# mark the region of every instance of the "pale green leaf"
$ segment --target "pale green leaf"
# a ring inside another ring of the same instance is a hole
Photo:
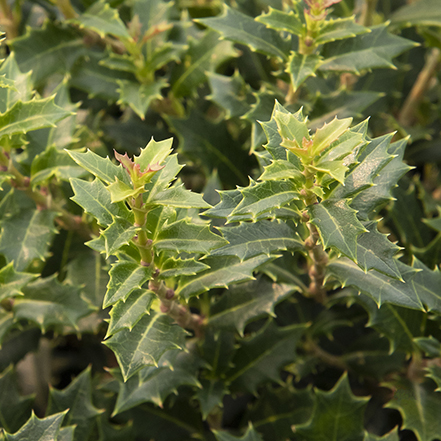
[[[204,263],[210,266],[210,269],[203,271],[192,277],[181,277],[176,294],[186,298],[192,297],[207,291],[212,288],[217,288],[226,287],[230,284],[254,279],[253,275],[253,271],[262,264],[272,259],[271,257],[264,255],[259,255],[243,262],[235,256],[221,257],[215,257],[204,259]]]
[[[146,267],[134,262],[120,261],[113,265],[110,271],[110,278],[103,304],[103,309],[121,300],[125,301],[130,294],[136,289],[141,288],[143,284],[151,278],[153,269],[150,267]]]
[[[256,223],[251,223],[245,222],[237,226],[220,228],[223,236],[229,243],[222,247],[211,251],[210,255],[217,256],[223,256],[234,255],[238,257],[243,261],[260,254],[270,254],[278,251],[285,250],[292,251],[303,248],[303,243],[295,230],[287,224],[283,222],[263,220]]]
[[[316,54],[305,55],[295,52],[291,52],[288,62],[288,66],[286,72],[290,75],[291,79],[291,84],[293,88],[293,91],[296,91],[303,83],[306,79],[312,76],[316,76],[315,73],[320,64],[321,60],[320,56]]]
[[[193,258],[185,259],[170,257],[161,265],[160,274],[160,278],[164,279],[174,277],[188,275],[194,275],[210,267],[202,262],[198,261]]]
[[[316,155],[323,151],[327,148],[335,141],[341,137],[348,129],[352,121],[352,118],[338,119],[335,117],[332,121],[326,124],[315,132],[313,139],[313,150]]]
[[[175,186],[160,192],[156,193],[152,198],[148,198],[147,204],[158,205],[170,205],[177,208],[179,207],[184,208],[204,208],[202,209],[210,208],[210,204],[204,201],[202,195],[197,193],[192,192],[188,190],[182,185]]]
[[[115,181],[106,188],[110,194],[112,204],[113,203],[122,202],[130,198],[134,198],[140,194],[144,191],[144,187],[134,187],[133,185],[129,185],[115,177]]]
[[[312,169],[318,172],[324,173],[328,175],[335,180],[342,184],[344,183],[345,176],[347,171],[348,171],[348,167],[344,165],[345,160],[333,160],[331,161],[318,161],[315,165],[311,166]]]
[[[146,147],[142,149],[139,155],[134,157],[134,163],[139,165],[142,173],[150,165],[158,164],[162,165],[166,160],[166,169],[167,168],[173,168],[171,163],[167,159],[171,153],[172,149],[173,138],[169,138],[161,141],[156,141],[152,138],[146,146]],[[174,156],[169,159],[176,159]]]
[[[220,196],[221,200],[217,205],[204,212],[203,215],[209,217],[226,219],[230,216],[232,212],[243,198],[242,194],[240,190],[227,190],[223,191],[218,191]]]
[[[55,275],[47,278],[41,278],[23,288],[24,296],[15,299],[13,310],[15,319],[25,319],[35,323],[45,332],[50,328],[63,329],[66,325],[78,330],[78,320],[92,312],[92,306],[81,297],[81,289],[65,283],[59,283]]]
[[[167,315],[156,313],[152,311],[150,315],[146,315],[140,319],[134,327],[130,330],[124,329],[114,335],[104,342],[115,353],[125,381],[126,381],[140,370],[149,366],[157,366],[162,355],[169,350],[183,350],[183,338],[186,334],[185,330],[179,326],[173,323],[173,319]]]
[[[8,110],[4,113],[0,115],[0,137],[6,135],[11,136],[15,134],[24,134],[30,131],[48,127],[55,127],[55,123],[72,114],[72,112],[63,109],[54,103],[54,96],[43,99],[35,99],[25,102],[18,101]]]
[[[324,22],[323,26],[320,26],[319,31],[317,36],[314,40],[316,44],[322,44],[337,40],[347,39],[355,36],[360,34],[364,34],[369,32],[369,28],[360,25],[355,22],[355,17],[347,17],[345,18],[331,19]]]
[[[176,252],[197,253],[202,253],[206,254],[211,250],[225,245],[228,242],[220,236],[211,232],[208,226],[192,224],[189,219],[183,219],[163,227],[157,236],[153,244],[156,250],[171,250]]]
[[[304,35],[306,31],[306,27],[303,22],[300,18],[298,14],[294,10],[290,10],[289,13],[274,9],[270,5],[269,12],[256,17],[256,21],[265,24],[269,28],[279,31],[283,31],[300,36]]]
[[[322,243],[325,248],[331,247],[355,261],[357,260],[357,236],[367,231],[357,218],[356,211],[349,207],[346,200],[325,200],[320,203],[309,206],[308,211],[311,217],[311,222],[316,226],[319,231]]]
[[[23,210],[12,216],[7,218],[1,222],[2,231],[0,239],[0,252],[7,258],[9,262],[14,261],[14,268],[18,271],[26,270],[34,259],[45,260],[51,243],[57,231],[54,226],[54,220],[57,214],[48,210]]]
[[[276,284],[262,278],[255,281],[250,282],[231,287],[229,291],[224,293],[217,302],[211,305],[208,321],[208,326],[213,326],[216,330],[223,329],[236,331],[243,336],[243,332],[247,323],[252,320],[260,318],[266,315],[274,315],[274,309],[277,304],[291,295],[298,288],[293,286],[285,284]]]
[[[306,123],[307,119],[303,117],[302,110],[301,108],[297,113],[293,114],[288,112],[277,103],[276,104],[270,121],[263,126],[265,132],[266,132],[268,140],[268,144],[266,148],[281,144],[282,140],[287,139],[291,141],[295,141],[299,147],[302,147],[303,139],[310,140],[310,134]],[[286,159],[286,152],[283,152],[283,157],[279,159]]]
[[[115,217],[113,221],[106,230],[100,233],[105,239],[106,254],[106,258],[113,254],[120,249],[123,245],[127,245],[132,239],[135,235],[139,227],[135,227],[132,223],[125,219],[119,217]]]
[[[100,180],[96,178],[93,182],[90,182],[78,179],[71,179],[71,184],[75,194],[72,200],[82,207],[85,211],[95,217],[100,225],[107,226],[112,224],[116,218],[120,218],[132,220],[133,215],[123,203],[112,203],[109,192]]]
[[[19,272],[15,271],[13,262],[12,261],[0,270],[0,300],[17,296],[23,295],[22,288],[31,281],[36,278],[36,275],[29,273]]]
[[[84,28],[92,30],[99,34],[103,39],[107,33],[122,38],[130,38],[128,31],[122,20],[120,18],[117,10],[110,7],[108,3],[103,0],[98,0],[82,14],[74,18],[69,20],[69,22],[77,24],[80,28]]]
[[[156,296],[152,291],[140,289],[137,289],[131,293],[125,301],[123,300],[118,301],[112,308],[109,314],[110,316],[109,325],[106,336],[107,338],[121,330],[126,328],[131,330],[136,324],[149,310]]]
[[[249,46],[254,50],[268,55],[277,57],[284,61],[287,59],[287,44],[279,35],[276,31],[269,29],[263,24],[240,12],[225,6],[224,14],[221,16],[196,20],[199,22],[221,33],[224,38]]]

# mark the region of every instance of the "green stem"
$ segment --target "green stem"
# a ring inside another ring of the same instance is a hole
[[[373,22],[373,18],[378,0],[365,0],[363,4],[362,9],[361,15],[359,21],[360,24],[367,27],[372,26]]]
[[[139,194],[136,198],[133,205],[132,209],[134,216],[135,221],[134,225],[141,228],[137,235],[136,244],[140,253],[141,259],[141,264],[145,266],[149,266],[153,264],[154,260],[153,250],[152,245],[152,240],[148,238],[145,228],[147,213],[143,208],[143,203],[142,194]]]

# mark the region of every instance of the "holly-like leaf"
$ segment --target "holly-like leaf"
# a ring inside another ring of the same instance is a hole
[[[75,194],[72,200],[82,207],[85,211],[95,217],[100,225],[107,226],[111,225],[117,218],[124,219],[128,219],[132,220],[133,215],[123,203],[112,203],[109,192],[98,178],[91,182],[73,178],[70,181]]]
[[[232,211],[228,222],[236,222],[240,220],[249,219],[255,221],[263,216],[267,216],[270,212],[291,202],[299,199],[298,189],[296,184],[291,181],[267,181],[260,183],[256,183],[251,180],[251,185],[241,190],[243,198],[236,208]]]
[[[15,323],[12,312],[6,311],[2,310],[4,311],[0,311],[0,345],[2,344],[5,338],[8,334],[10,330],[14,327]]]
[[[81,296],[80,288],[58,282],[56,275],[46,278],[41,278],[23,288],[24,297],[20,297],[15,300],[13,308],[14,315],[16,319],[25,319],[35,323],[45,332],[50,328],[63,329],[66,325],[78,329],[77,323],[79,319],[91,313],[91,307]]]
[[[107,331],[106,338],[125,328],[131,330],[145,314],[149,312],[151,306],[156,296],[154,293],[148,290],[141,289],[137,289],[131,293],[125,301],[123,300],[118,301],[112,308],[109,314],[110,315],[109,326]]]
[[[104,38],[107,33],[117,37],[129,39],[130,37],[127,29],[116,10],[110,7],[110,5],[103,0],[100,0],[96,2],[82,14],[68,21],[75,24],[82,28],[84,28],[92,30],[97,33],[103,38]]]
[[[254,425],[264,437],[264,439],[288,439],[292,437],[293,433],[292,426],[298,424],[306,423],[312,414],[314,403],[313,394],[310,387],[300,390],[295,390],[292,385],[289,383],[277,388],[272,387],[262,391],[259,395],[258,401],[252,407],[247,415]]]
[[[124,383],[120,381],[118,396],[113,416],[132,408],[142,403],[150,402],[162,407],[165,399],[172,393],[176,393],[179,386],[185,385],[201,387],[195,375],[196,370],[199,366],[198,360],[190,353],[174,351],[167,351],[161,358],[157,367],[148,367],[143,369]]]
[[[227,119],[244,115],[249,109],[249,105],[246,100],[246,97],[244,93],[245,83],[237,70],[233,76],[228,76],[222,75],[212,72],[207,73],[208,79],[212,93],[208,98],[225,110]]]
[[[125,219],[119,217],[115,217],[112,224],[104,231],[100,234],[105,238],[106,259],[120,249],[123,245],[127,245],[135,235],[138,229],[138,227],[133,226],[133,224]]]
[[[324,71],[336,71],[340,72],[345,71],[360,74],[360,71],[376,68],[390,68],[395,69],[392,59],[403,52],[417,46],[414,42],[388,33],[386,25],[380,25],[371,28],[371,32],[351,38],[329,43],[324,47],[321,54],[325,58],[320,65],[319,70]]]
[[[115,178],[124,183],[130,186],[130,180],[128,175],[121,165],[117,165],[111,162],[111,160],[107,157],[103,158],[89,150],[84,153],[76,151],[68,150],[68,153],[76,163],[109,185],[115,182]]]
[[[203,419],[206,420],[209,415],[216,407],[216,406],[223,407],[223,403],[222,401],[227,392],[225,385],[222,381],[210,380],[201,380],[201,388],[196,391],[196,397],[199,402]]]
[[[204,201],[201,194],[195,193],[188,190],[181,184],[157,193],[152,197],[148,199],[147,203],[154,205],[168,205],[172,206],[176,208],[180,207],[183,208],[201,208],[205,209],[210,207],[210,204]]]
[[[402,277],[402,281],[372,270],[366,273],[355,264],[346,259],[338,259],[328,264],[328,271],[338,279],[343,285],[352,286],[374,299],[379,306],[386,302],[399,306],[420,310],[424,310],[423,304],[419,293],[415,290],[415,286],[412,280],[416,273],[414,269],[403,264],[397,260],[398,268]]]
[[[261,330],[249,339],[243,340],[240,347],[236,352],[232,360],[234,367],[229,370],[226,374],[228,384],[236,390],[244,390],[256,394],[258,386],[263,382],[268,381],[281,382],[280,375],[280,370],[289,363],[293,362],[296,357],[296,346],[298,341],[301,337],[305,330],[305,325],[293,325],[285,327],[277,327],[271,319]]]
[[[295,426],[294,432],[303,440],[314,440],[325,439],[331,441],[364,441],[363,418],[368,399],[367,397],[355,397],[352,392],[346,372],[329,392],[315,390],[316,401],[313,414],[310,421],[305,424]]]
[[[15,271],[13,262],[12,261],[0,270],[0,300],[17,296],[23,295],[22,288],[28,284],[31,281],[36,278],[36,275],[30,273],[20,272]]]
[[[230,284],[243,281],[250,280],[254,278],[252,274],[255,269],[264,263],[272,259],[270,256],[262,255],[257,256],[242,262],[235,256],[206,258],[203,262],[211,268],[203,271],[192,277],[182,277],[178,285],[177,294],[187,299],[207,291],[211,288],[217,288],[226,287]]]
[[[227,432],[223,431],[212,431],[215,435],[217,441],[263,441],[262,437],[252,426],[252,424],[250,424],[245,434],[241,437],[237,437],[232,435]]]
[[[223,375],[227,370],[231,368],[231,360],[237,348],[235,345],[235,331],[216,330],[215,328],[207,327],[201,347],[201,355],[208,366],[207,366],[214,378],[218,378],[223,377]]]
[[[341,253],[355,261],[357,260],[357,236],[368,231],[358,220],[356,216],[356,211],[349,207],[347,201],[343,200],[326,200],[307,208],[311,218],[311,222],[318,228],[324,248],[332,247]]]
[[[166,352],[172,350],[183,350],[183,342],[186,332],[183,328],[173,323],[173,319],[167,315],[153,312],[148,315],[143,316],[131,330],[124,329],[114,335],[104,342],[115,354],[122,372],[123,377],[125,382],[140,370],[149,366],[157,366],[162,355]]]
[[[118,90],[120,97],[117,104],[130,106],[129,107],[143,120],[148,109],[153,100],[161,98],[161,90],[168,85],[164,80],[159,80],[149,84],[141,84],[130,81],[119,80],[118,82],[119,88]]]
[[[48,127],[55,127],[55,123],[72,114],[72,113],[58,106],[54,102],[54,96],[42,99],[35,99],[26,102],[18,101],[8,110],[4,113],[0,115],[0,137],[6,135],[11,136],[17,134],[24,134],[30,131]]]
[[[392,431],[385,435],[380,437],[375,435],[371,433],[366,432],[365,435],[364,441],[399,441],[399,433],[398,429],[393,429]]]
[[[226,219],[230,216],[232,212],[243,198],[243,196],[240,190],[227,190],[223,191],[218,192],[220,196],[221,200],[217,205],[204,212],[204,216]]]
[[[294,229],[284,222],[263,220],[256,223],[243,222],[239,226],[218,228],[222,231],[223,236],[229,243],[226,245],[211,251],[210,255],[217,256],[235,255],[243,261],[260,254],[270,254],[278,251],[285,250],[292,251],[303,248],[303,243]]]
[[[315,73],[320,64],[321,60],[320,56],[316,54],[303,55],[296,52],[292,52],[289,58],[288,62],[288,66],[286,72],[290,74],[291,79],[291,83],[294,91],[298,89],[303,83],[306,79],[312,76],[315,76]]]
[[[326,21],[319,29],[317,37],[313,38],[316,44],[322,44],[338,40],[346,39],[370,32],[369,28],[357,24],[354,17],[349,17],[345,18],[331,19]]]
[[[58,150],[55,146],[51,146],[41,154],[36,156],[32,163],[31,172],[31,185],[38,185],[47,181],[53,177],[56,177],[57,179],[67,181],[72,178],[77,178],[83,176],[86,172],[85,170],[77,165],[65,151]]]
[[[33,412],[30,418],[20,430],[14,434],[5,433],[5,441],[49,441],[47,440],[61,441],[60,437],[61,427],[63,420],[66,415],[67,411],[64,411],[39,420]]]
[[[46,415],[68,410],[63,423],[76,426],[74,440],[81,441],[89,438],[92,432],[95,422],[97,416],[105,410],[98,410],[93,404],[92,399],[92,385],[90,366],[79,375],[63,390],[51,389],[50,391],[48,405]]]
[[[224,293],[217,302],[211,305],[208,321],[208,326],[212,326],[216,329],[235,330],[242,336],[246,324],[250,321],[266,315],[275,315],[274,310],[275,306],[282,301],[290,296],[298,288],[290,285],[273,283],[264,279],[258,279],[258,280],[232,287],[229,291]]]
[[[113,265],[110,271],[110,278],[103,304],[103,309],[121,300],[125,301],[129,295],[131,293],[136,289],[141,288],[143,284],[151,278],[153,269],[150,267],[146,267],[134,262],[120,261]]]
[[[225,245],[228,242],[220,236],[213,233],[208,226],[194,224],[188,219],[183,219],[163,227],[154,242],[154,246],[156,250],[172,250],[176,252],[197,253],[202,253],[206,254],[212,249]]]
[[[437,387],[434,392],[441,392],[441,366],[439,366],[435,364],[432,365],[427,367],[426,370],[427,374],[425,375],[429,378],[430,378],[436,383]],[[440,351],[439,350],[437,355],[439,355]]]
[[[279,35],[276,31],[269,29],[263,24],[246,15],[225,5],[223,16],[201,19],[196,21],[217,31],[226,39],[249,46],[254,50],[270,56],[274,56],[284,61],[286,60],[287,44]]]
[[[55,73],[60,73],[64,74],[70,70],[77,59],[86,52],[81,34],[71,28],[58,26],[48,19],[41,28],[33,28],[29,27],[26,34],[14,39],[10,44],[15,54],[17,62],[22,72],[27,72],[32,71],[32,79],[36,87],[41,85],[45,80]]]
[[[437,0],[422,0],[416,4],[408,4],[401,7],[394,12],[390,18],[392,26],[396,27],[419,26],[434,26],[441,27],[441,12]]]
[[[257,17],[255,20],[266,25],[269,28],[279,31],[283,31],[300,36],[304,34],[306,30],[306,27],[301,19],[295,10],[290,10],[289,13],[275,9],[270,6],[268,12]]]
[[[277,159],[272,161],[271,164],[265,167],[264,172],[259,178],[260,181],[275,180],[279,180],[292,179],[298,184],[304,183],[305,179],[304,175],[302,173],[297,166],[290,161],[286,160]]]
[[[31,414],[31,410],[33,405],[34,397],[30,396],[22,397],[19,392],[19,387],[16,376],[11,366],[0,375],[0,388],[2,400],[0,402],[0,425],[6,432],[13,433],[19,430],[22,425],[27,421]]]
[[[187,96],[195,94],[198,86],[206,80],[206,71],[212,71],[219,61],[218,59],[220,54],[230,54],[231,57],[237,55],[232,44],[221,40],[216,32],[212,31],[208,31],[198,40],[189,40],[189,48],[184,58],[183,62],[176,66],[172,73],[171,80],[171,89],[174,96],[178,97]]]
[[[441,422],[438,417],[438,410],[441,405],[441,394],[434,391],[433,382],[428,380],[423,383],[417,382],[413,382],[405,378],[401,378],[385,384],[394,391],[394,398],[386,404],[386,407],[393,408],[399,410],[403,419],[402,429],[412,430],[419,441],[430,441],[439,439],[439,435],[441,432]]]
[[[18,271],[23,271],[31,264],[34,259],[45,260],[50,245],[54,236],[57,231],[54,226],[54,220],[57,214],[48,210],[24,210],[2,221],[2,233],[0,239],[0,251],[10,262],[14,260],[14,268]]]
[[[160,278],[164,279],[173,277],[194,275],[209,268],[208,266],[202,262],[198,261],[193,258],[185,259],[170,257],[161,265]]]

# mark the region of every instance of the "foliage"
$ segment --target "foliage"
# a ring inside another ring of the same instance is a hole
[[[441,370],[440,179],[439,175],[441,8],[436,0],[406,2],[363,0],[251,0],[243,2],[135,0],[0,1],[0,24],[4,33],[0,78],[0,440],[205,440],[209,441],[440,440]]]

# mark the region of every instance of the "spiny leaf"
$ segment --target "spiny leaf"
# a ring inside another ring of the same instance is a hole
[[[67,411],[64,411],[39,420],[33,412],[30,418],[20,430],[14,434],[5,433],[5,441],[21,441],[25,440],[30,441],[46,441],[51,440],[58,441],[60,440],[59,436],[62,423]]]
[[[99,179],[96,178],[93,182],[90,182],[74,178],[70,181],[75,194],[72,200],[82,207],[85,211],[95,217],[100,225],[107,226],[112,224],[116,218],[119,218],[132,220],[133,215],[126,207],[123,203],[112,203],[109,192]]]
[[[218,192],[220,196],[221,200],[216,206],[211,208],[203,213],[204,216],[227,219],[230,216],[232,212],[243,198],[243,196],[240,190],[226,190],[224,191],[220,191]]]
[[[114,335],[104,342],[116,355],[125,382],[140,370],[148,366],[157,366],[162,355],[169,350],[183,350],[183,340],[186,334],[185,330],[179,326],[173,323],[173,319],[167,315],[156,313],[152,311],[150,315],[146,315],[140,319],[136,325],[130,330],[124,329]]]
[[[365,437],[363,441],[399,441],[399,430],[397,429],[393,429],[392,431],[385,435],[380,437],[375,435],[371,433],[365,432]]]
[[[349,207],[347,201],[343,200],[325,200],[320,203],[308,207],[308,211],[311,217],[311,222],[318,228],[324,248],[332,247],[341,253],[355,261],[357,260],[357,236],[367,231],[365,227],[358,220],[356,216],[356,211]]]
[[[167,86],[166,80],[159,80],[149,84],[141,84],[130,81],[118,80],[120,98],[116,103],[122,105],[127,105],[143,120],[148,109],[153,100],[161,98],[161,90]]]
[[[333,441],[364,441],[363,418],[368,399],[368,397],[357,397],[353,395],[346,372],[328,393],[316,389],[316,402],[313,415],[311,419],[307,424],[297,425],[295,428],[295,432],[301,439],[315,441],[322,439]]]
[[[420,310],[424,310],[423,304],[421,298],[415,290],[412,279],[415,275],[415,270],[397,261],[398,268],[401,274],[403,281],[385,275],[374,270],[369,271],[366,273],[355,264],[346,259],[339,259],[328,264],[328,270],[333,275],[341,282],[343,286],[352,286],[374,299],[379,306],[386,302],[399,306]]]
[[[72,178],[77,178],[82,176],[87,173],[85,170],[77,165],[66,152],[58,150],[55,146],[51,146],[41,154],[36,156],[32,163],[31,170],[31,185],[38,185],[54,177],[60,180],[68,181]]]
[[[259,266],[273,258],[265,255],[259,255],[242,262],[235,256],[205,258],[204,263],[210,266],[210,269],[203,271],[192,277],[182,277],[178,285],[177,294],[187,299],[207,291],[211,288],[222,287],[227,287],[229,284],[253,279],[252,272]]]
[[[77,329],[79,319],[91,313],[92,309],[91,305],[82,298],[80,288],[64,283],[59,283],[55,275],[45,278],[41,278],[23,288],[24,297],[16,298],[13,308],[15,319],[25,319],[38,324],[44,333],[50,328],[63,329],[66,325]]]
[[[297,185],[290,181],[267,181],[260,183],[256,183],[252,181],[252,185],[241,190],[243,198],[236,208],[231,212],[229,222],[234,222],[241,220],[240,217],[245,215],[245,218],[250,218],[255,221],[261,216],[266,214],[291,202],[299,199],[299,197]]]
[[[122,38],[130,38],[130,36],[127,29],[116,10],[110,7],[110,5],[103,0],[100,0],[96,2],[82,14],[75,18],[69,20],[69,22],[77,24],[82,28],[90,29],[98,33],[103,38],[107,33]]]
[[[18,271],[22,271],[29,267],[34,259],[45,260],[50,245],[57,231],[54,226],[54,220],[57,214],[48,210],[23,210],[1,222],[2,232],[0,239],[0,252],[7,258],[9,262],[14,261],[14,268]]]
[[[331,145],[335,141],[341,137],[348,129],[352,121],[352,118],[338,119],[335,117],[332,121],[324,125],[315,132],[313,139],[313,152],[317,154],[323,151]]]
[[[250,338],[243,341],[240,347],[236,352],[232,361],[234,367],[226,373],[226,381],[236,390],[244,390],[256,394],[259,384],[266,381],[280,382],[280,369],[296,359],[296,346],[298,341],[301,337],[305,330],[305,325],[294,325],[283,327],[277,327],[271,319],[261,330]]]
[[[393,408],[399,410],[403,419],[402,429],[412,430],[419,441],[430,441],[439,439],[439,435],[441,432],[441,421],[438,417],[438,410],[441,405],[441,394],[434,391],[433,384],[430,380],[423,383],[417,382],[413,382],[405,378],[400,378],[384,385],[392,388],[394,392],[394,396],[392,400],[387,403],[386,407]]]
[[[369,28],[360,25],[355,22],[355,17],[348,17],[344,18],[332,19],[325,21],[323,25],[319,28],[318,35],[314,40],[316,44],[322,44],[338,40],[347,39],[353,37],[360,34],[364,34],[370,32]]]
[[[174,207],[189,208],[203,208],[205,209],[210,207],[210,204],[204,201],[201,194],[195,193],[188,190],[181,184],[157,193],[152,198],[148,198],[148,204],[157,205],[169,205]]]
[[[158,367],[148,367],[143,369],[125,383],[120,382],[118,396],[113,415],[117,415],[142,403],[151,402],[162,408],[164,400],[172,393],[176,393],[179,386],[186,385],[200,387],[200,384],[196,378],[195,374],[201,362],[192,354],[178,351],[168,351],[160,358]]]
[[[1,425],[5,431],[12,433],[18,431],[22,425],[26,422],[30,415],[33,404],[34,397],[30,396],[21,396],[19,390],[19,385],[13,368],[11,366],[0,375],[0,388],[2,397],[7,398],[0,401],[0,417]]]
[[[170,257],[161,265],[160,274],[160,278],[164,279],[173,277],[194,275],[209,268],[207,265],[193,258],[185,259]]]
[[[294,10],[290,10],[289,13],[274,9],[270,6],[268,10],[270,12],[258,16],[255,20],[266,25],[269,28],[279,31],[283,31],[300,36],[304,34],[306,30],[306,28],[303,22],[299,16]]]
[[[416,46],[414,42],[388,33],[386,25],[380,25],[371,28],[371,32],[366,34],[358,35],[356,37],[329,43],[324,47],[321,54],[325,58],[318,69],[322,71],[346,71],[360,74],[360,71],[375,68],[390,68],[395,69],[392,59],[399,54]]]
[[[237,437],[232,435],[227,432],[223,431],[213,431],[215,435],[217,441],[263,441],[262,437],[252,426],[252,424],[250,424],[245,434],[241,437]]]
[[[254,50],[271,56],[275,56],[284,61],[286,60],[287,44],[278,34],[276,31],[267,28],[262,24],[256,21],[252,18],[225,5],[223,16],[196,20],[199,22],[221,33],[224,38],[249,46]]]
[[[133,226],[133,224],[125,219],[119,217],[115,217],[113,221],[105,231],[101,232],[101,234],[105,239],[106,254],[106,258],[113,254],[120,249],[123,245],[127,245],[132,239],[135,235],[138,229],[138,227]]]
[[[32,77],[34,84],[38,87],[48,78],[55,73],[64,73],[69,71],[80,56],[86,52],[81,34],[71,28],[63,27],[55,24],[51,21],[47,20],[41,28],[29,28],[26,34],[13,40],[10,44],[16,56],[16,59],[21,71],[26,72],[32,71]]]
[[[130,185],[129,177],[123,168],[112,163],[108,157],[103,158],[89,150],[87,152],[83,153],[77,151],[67,150],[68,153],[76,163],[103,181],[108,184],[113,184],[116,178],[128,185]]]
[[[46,415],[68,410],[64,420],[64,424],[75,425],[75,441],[81,441],[87,439],[91,435],[95,422],[96,417],[105,410],[98,410],[93,404],[92,399],[92,385],[90,366],[79,375],[63,390],[51,389],[50,391],[48,405]]]
[[[109,314],[110,316],[109,325],[106,336],[107,338],[121,330],[126,328],[131,330],[142,317],[147,313],[148,313],[153,302],[156,297],[155,293],[148,290],[140,289],[135,289],[128,297],[125,301],[123,300],[118,301],[112,308]]]
[[[219,256],[234,255],[238,257],[243,261],[260,254],[268,254],[283,250],[288,250],[292,251],[303,248],[303,244],[300,238],[294,229],[284,222],[262,220],[256,223],[243,223],[238,226],[220,228],[224,237],[229,243],[221,248],[211,251],[210,255]]]
[[[223,329],[235,330],[242,336],[246,324],[250,321],[266,315],[274,315],[274,309],[277,304],[285,299],[298,289],[289,285],[272,283],[264,279],[258,279],[258,280],[232,287],[229,291],[224,293],[217,302],[211,305],[208,321],[208,326],[213,326],[216,330]]]
[[[120,261],[113,265],[110,271],[110,278],[103,304],[103,309],[121,300],[125,301],[129,295],[131,293],[136,289],[141,288],[143,284],[151,278],[153,269],[150,267],[146,267],[134,262]]]
[[[263,173],[259,178],[260,181],[277,180],[282,180],[291,179],[295,181],[297,185],[299,185],[305,182],[305,177],[296,165],[294,165],[291,161],[278,159],[272,161],[270,165],[266,166]]]
[[[177,252],[198,253],[202,253],[206,254],[212,249],[225,245],[228,242],[220,236],[211,232],[209,227],[207,226],[190,223],[189,219],[183,219],[163,227],[154,242],[154,246],[156,250],[172,250]]]
[[[394,12],[391,17],[391,25],[395,27],[416,26],[434,26],[441,27],[441,12],[439,8],[439,4],[437,0],[422,0],[415,4],[408,4],[401,7]]]
[[[0,294],[0,300],[17,296],[23,295],[22,288],[31,281],[36,278],[36,275],[29,273],[19,272],[15,271],[13,262],[12,261],[0,270],[0,285],[1,289]]]
[[[109,191],[112,203],[123,202],[127,199],[134,198],[143,192],[143,187],[134,187],[133,185],[129,185],[119,180],[117,177],[114,182],[107,187],[108,192]]]
[[[286,70],[287,73],[290,74],[291,79],[291,83],[294,91],[298,89],[303,83],[306,79],[312,76],[316,76],[315,73],[320,64],[321,60],[320,56],[316,54],[303,55],[296,52],[292,52],[289,58],[288,62],[288,66]]]
[[[0,115],[0,137],[6,135],[10,136],[23,133],[24,134],[30,131],[48,127],[55,127],[55,123],[72,114],[72,112],[63,109],[54,103],[54,96],[42,99],[35,99],[26,102],[18,101],[8,110],[4,113]]]

